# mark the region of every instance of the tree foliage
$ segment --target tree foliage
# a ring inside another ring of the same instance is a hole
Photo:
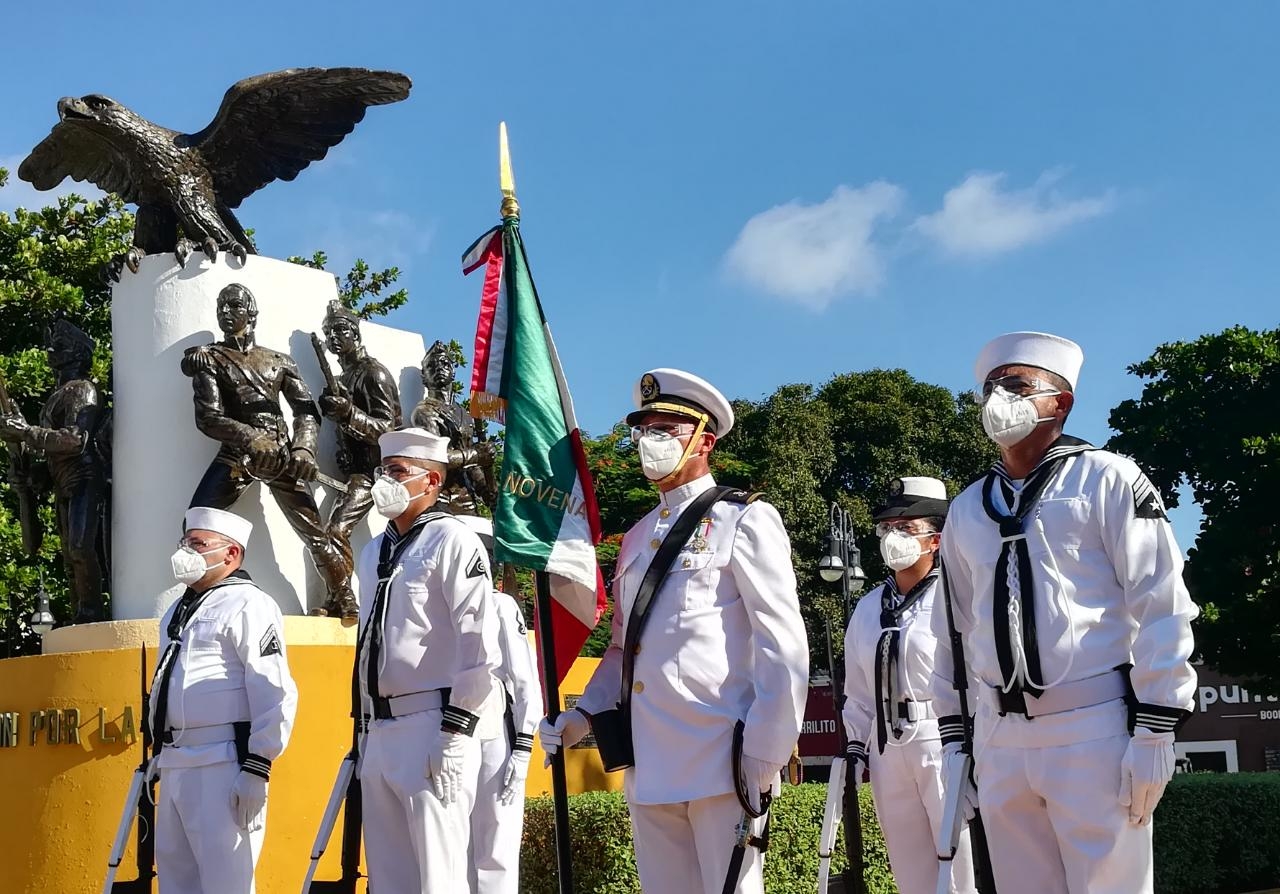
[[[1280,502],[1280,330],[1256,331],[1238,326],[1194,340],[1159,346],[1151,357],[1128,370],[1146,381],[1140,399],[1123,401],[1110,415],[1110,425],[1118,432],[1107,446],[1135,457],[1172,507],[1178,504],[1178,489],[1186,485],[1203,512],[1200,530],[1188,557],[1184,579],[1203,612],[1197,626],[1197,645],[1207,661],[1226,674],[1260,679],[1274,690],[1280,690],[1280,533],[1275,511]]]
[[[110,195],[94,202],[69,194],[38,210],[0,211],[0,371],[15,402],[30,422],[38,419],[43,403],[55,383],[44,350],[44,326],[60,311],[97,341],[91,373],[109,401],[111,397],[111,292],[101,274],[106,262],[130,246],[135,217],[118,197]],[[24,625],[42,578],[56,618],[66,621],[69,616],[69,596],[50,493],[43,493],[39,513],[46,534],[39,555],[33,560],[24,556],[17,516],[17,499],[4,476],[0,473],[0,657],[37,650],[39,645]],[[341,301],[366,319],[385,314],[406,303],[407,290],[390,291],[400,272],[394,267],[375,273],[360,259],[338,284]],[[320,251],[308,259],[290,259],[322,270],[328,258]],[[7,447],[0,441],[0,467],[7,466]],[[9,173],[0,167],[0,190],[7,183]]]

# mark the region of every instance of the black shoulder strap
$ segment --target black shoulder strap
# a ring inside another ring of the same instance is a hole
[[[634,659],[640,637],[647,622],[653,599],[683,546],[687,542],[703,515],[713,504],[732,492],[745,493],[729,487],[712,487],[697,496],[682,512],[671,527],[661,545],[657,550],[643,578],[629,614],[623,652],[621,706],[624,717],[630,720],[630,699],[634,673]]]

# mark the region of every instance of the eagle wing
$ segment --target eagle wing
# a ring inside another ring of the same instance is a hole
[[[306,68],[281,71],[244,79],[228,89],[214,121],[203,130],[185,138],[184,143],[198,150],[205,160],[220,202],[234,209],[249,195],[276,179],[291,180],[312,162],[321,159],[363,120],[367,107],[401,101],[409,95],[411,80],[400,73],[354,68]]]
[[[137,175],[139,165],[118,149],[103,135],[74,122],[62,121],[53,127],[51,133],[31,151],[18,167],[18,176],[41,190],[53,189],[67,177],[77,181],[88,181],[107,193],[115,193],[127,202],[138,204],[156,200],[147,178]]]

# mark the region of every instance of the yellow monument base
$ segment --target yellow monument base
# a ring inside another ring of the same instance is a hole
[[[156,663],[157,622],[153,620],[80,625],[56,630],[45,637],[44,655],[0,660],[0,791],[5,792],[5,808],[0,815],[0,839],[6,843],[3,894],[98,894],[131,777],[141,758],[139,656],[142,643],[148,647],[148,677]],[[299,708],[291,743],[273,770],[269,799],[267,836],[257,876],[260,894],[298,894],[313,842],[338,766],[350,743],[349,693],[355,629],[334,619],[286,617],[285,637],[290,665],[299,689]],[[567,753],[570,792],[621,787],[621,774],[604,774],[595,750],[579,748]],[[597,661],[580,658],[560,689],[571,698],[581,692]],[[527,791],[531,797],[551,789],[541,750],[534,751]],[[316,877],[338,879],[341,820]],[[134,833],[117,878],[135,878]]]

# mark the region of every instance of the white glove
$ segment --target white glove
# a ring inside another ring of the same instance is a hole
[[[441,729],[435,743],[428,749],[426,775],[430,780],[437,796],[445,805],[451,805],[456,801],[461,787],[463,766],[467,736]]]
[[[962,743],[950,743],[943,746],[942,763],[944,785],[949,785],[959,771],[952,768],[967,762],[968,756],[961,752]],[[960,806],[966,822],[972,819],[978,809],[978,793],[971,773],[965,773],[961,783]]]
[[[239,826],[248,831],[256,831],[264,828],[268,782],[260,776],[244,771],[240,771],[231,791],[231,808]]]
[[[785,765],[760,760],[744,753],[741,758],[741,770],[745,789],[752,807],[757,810],[761,808],[760,799],[761,792],[769,792],[775,796],[780,794],[780,772]]]
[[[1146,826],[1175,771],[1174,733],[1157,733],[1140,726],[1135,729],[1122,760],[1119,804],[1128,809],[1130,823],[1135,826]]]
[[[568,748],[576,744],[587,735],[590,730],[589,722],[585,714],[576,709],[561,712],[553,723],[545,718],[540,722],[538,732],[545,754],[544,767],[550,767],[551,757],[562,747]]]
[[[506,763],[503,778],[503,787],[499,795],[499,800],[502,805],[510,805],[518,799],[523,799],[531,752],[523,750],[513,750]]]

